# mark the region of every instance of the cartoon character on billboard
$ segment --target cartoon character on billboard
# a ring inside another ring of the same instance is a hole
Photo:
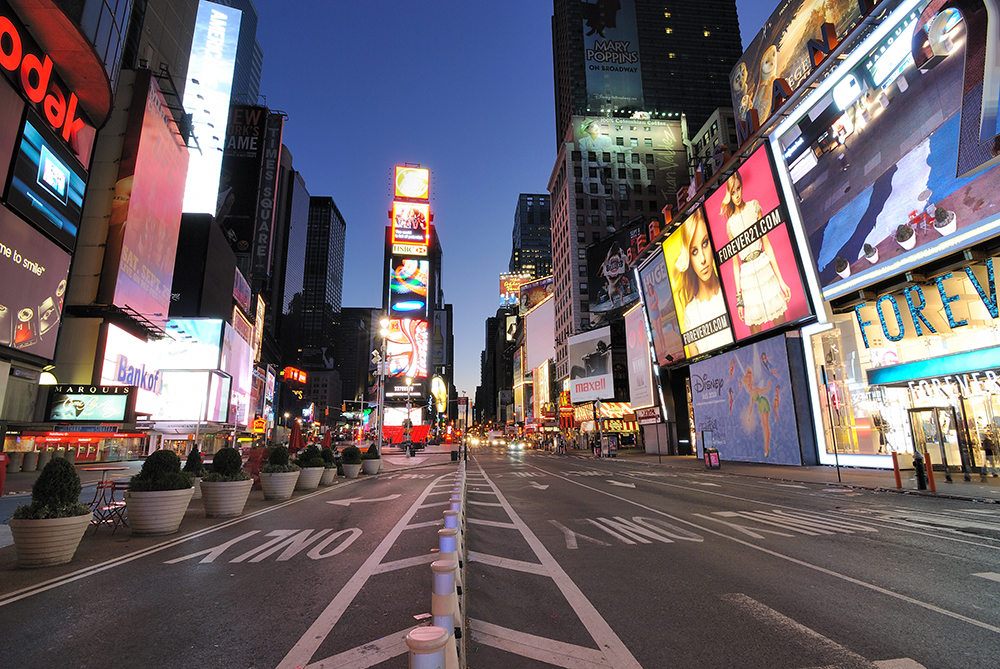
[[[752,335],[761,332],[763,325],[769,321],[776,325],[784,323],[786,319],[785,315],[792,292],[783,279],[768,237],[765,235],[740,251],[735,258],[734,275],[738,316],[749,328]],[[726,182],[726,190],[721,207],[721,213],[727,221],[726,229],[730,240],[735,239],[764,216],[758,200],[743,201],[743,180],[738,170]]]
[[[605,259],[600,268],[599,272],[604,278],[604,285],[601,292],[605,295],[599,296],[599,302],[604,301],[600,298],[604,298],[614,307],[619,307],[630,302],[629,298],[636,294],[635,289],[629,277],[629,257],[616,240],[611,244]]]
[[[679,276],[676,292],[683,314],[685,331],[689,331],[716,318],[727,315],[720,278],[714,261],[714,254],[708,232],[708,228],[702,209],[698,208],[681,225],[682,248],[675,266]],[[724,329],[688,345],[690,357],[729,343],[733,340],[730,331]]]
[[[754,377],[751,369],[748,365],[740,387],[748,393],[750,402],[746,416],[747,423],[752,421],[755,409],[761,422],[764,440],[764,455],[766,459],[769,455],[770,445],[770,424],[771,404],[767,397],[771,387],[771,383],[769,379],[764,387],[755,387],[754,382]]]

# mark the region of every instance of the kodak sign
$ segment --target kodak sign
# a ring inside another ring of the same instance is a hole
[[[0,65],[14,84],[20,88],[25,97],[39,109],[48,123],[75,154],[79,156],[77,135],[88,124],[78,110],[79,101],[74,91],[68,91],[57,74],[53,72],[53,62],[47,54],[42,53],[17,19],[8,5],[3,2],[0,6]]]

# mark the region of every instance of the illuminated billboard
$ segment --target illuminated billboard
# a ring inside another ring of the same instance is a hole
[[[187,176],[182,212],[216,214],[219,181],[225,135],[223,127],[229,113],[230,99],[242,13],[239,9],[201,0],[198,9],[187,72],[188,77],[184,89],[183,107],[191,114],[192,129],[201,151],[192,153]]]
[[[582,14],[582,36],[585,53],[587,101],[588,108],[611,111],[623,108],[640,109],[644,108],[641,68],[638,47],[639,41],[635,6],[633,0],[621,0],[614,2],[579,3]]]
[[[530,274],[511,274],[505,273],[500,275],[499,280],[500,304],[503,307],[520,304],[520,288],[530,282],[532,278]]]
[[[632,407],[645,407],[652,406],[654,402],[654,397],[651,366],[650,361],[650,347],[647,339],[644,312],[639,304],[625,314],[626,346],[630,396],[630,403]]]
[[[589,297],[589,309],[592,314],[621,313],[623,309],[637,303],[639,299],[638,287],[635,282],[633,269],[635,260],[647,245],[646,227],[642,225],[622,230],[590,246],[587,250]]]
[[[389,284],[389,305],[390,313],[402,317],[422,317],[426,315],[429,277],[429,261],[392,257],[391,262]]]
[[[221,349],[219,369],[229,375],[232,380],[229,411],[229,422],[246,427],[252,418],[250,414],[250,397],[252,386],[253,356],[253,348],[228,324],[223,324],[225,328]]]
[[[429,169],[412,167],[395,166],[394,191],[394,197],[429,200]]]
[[[788,211],[778,191],[767,145],[758,149],[716,190],[707,197],[704,207],[712,237],[718,249],[716,257],[732,322],[733,332],[737,341],[781,325],[792,322],[811,314],[790,232]]]
[[[389,333],[386,339],[386,351],[389,375],[395,377],[427,378],[428,372],[428,361],[429,329],[427,320],[391,318],[389,328]]]
[[[229,111],[215,212],[216,220],[226,235],[234,251],[238,253],[249,253],[253,244],[260,180],[270,111],[264,106],[232,104]]]
[[[149,70],[136,70],[133,99],[129,113],[111,208],[107,241],[98,298],[105,303],[129,308],[149,319],[168,312],[186,176],[188,152],[157,82]]]
[[[522,317],[554,293],[554,277],[550,275],[540,279],[526,283],[520,286],[519,291],[519,313]]]
[[[604,327],[567,338],[570,370],[570,395],[573,403],[614,398],[614,389],[612,367],[611,327]]]
[[[392,244],[411,244],[425,246],[429,244],[430,233],[429,222],[429,205],[400,202],[393,202]]]
[[[703,210],[700,206],[663,242],[663,250],[687,358],[700,355],[733,342],[733,336],[708,227]]]
[[[9,347],[47,359],[53,359],[62,314],[70,262],[70,255],[5,207],[0,206],[0,347]]]
[[[47,128],[34,111],[28,111],[19,147],[14,160],[12,178],[7,194],[7,202],[13,208],[68,249],[73,251],[81,217],[87,175],[84,169]]]
[[[57,421],[134,421],[134,412],[130,411],[135,389],[128,386],[62,385],[50,386],[48,402],[46,410],[46,420]]]
[[[959,14],[936,3],[917,4],[918,17],[905,7],[889,16],[855,51],[857,57],[846,60],[823,84],[835,89],[849,78],[875,73],[885,83],[843,109],[828,96],[815,96],[783,124],[777,140],[800,198],[799,209],[826,300],[844,296],[995,236],[1000,228],[993,204],[1000,185],[1000,170],[987,169],[1000,159],[1000,142],[996,142],[995,120],[982,113],[987,12],[983,4]],[[835,117],[846,120],[854,130],[832,144],[819,138],[810,119]],[[913,47],[901,56],[885,46],[889,37]],[[985,67],[993,82],[1000,67]]]
[[[652,342],[657,362],[661,367],[685,359],[685,353],[667,270],[662,250],[659,250],[638,269],[639,282],[652,335]]]

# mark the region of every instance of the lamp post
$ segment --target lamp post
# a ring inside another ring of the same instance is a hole
[[[384,434],[385,389],[385,381],[386,371],[388,363],[386,359],[387,355],[387,340],[390,333],[389,327],[390,323],[389,319],[383,316],[380,321],[380,333],[382,337],[381,357],[378,363],[379,394],[378,399],[378,432],[377,451],[380,458],[383,450]]]
[[[414,452],[412,441],[412,422],[410,417],[411,413],[411,395],[413,380],[411,377],[406,377],[405,382],[407,389],[406,412],[406,418],[404,422],[404,438],[406,442],[405,448],[407,449],[408,454],[412,456]]]

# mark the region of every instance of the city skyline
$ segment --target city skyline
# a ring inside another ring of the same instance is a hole
[[[544,192],[556,156],[552,144],[555,121],[551,57],[551,5],[523,1],[505,5],[505,13],[486,16],[475,6],[418,6],[394,2],[376,17],[359,6],[316,7],[305,25],[292,13],[262,3],[257,37],[265,53],[260,102],[288,114],[284,139],[311,194],[332,197],[344,215],[347,231],[344,271],[343,306],[372,308],[381,305],[381,267],[383,236],[392,198],[392,166],[416,162],[431,170],[431,209],[442,246],[444,300],[455,305],[455,387],[473,398],[479,378],[486,319],[499,307],[497,276],[508,269],[514,213],[519,193]],[[768,3],[738,2],[744,44],[754,36],[774,8]],[[323,77],[311,77],[317,63],[325,68]],[[289,44],[285,35],[298,36]]]

